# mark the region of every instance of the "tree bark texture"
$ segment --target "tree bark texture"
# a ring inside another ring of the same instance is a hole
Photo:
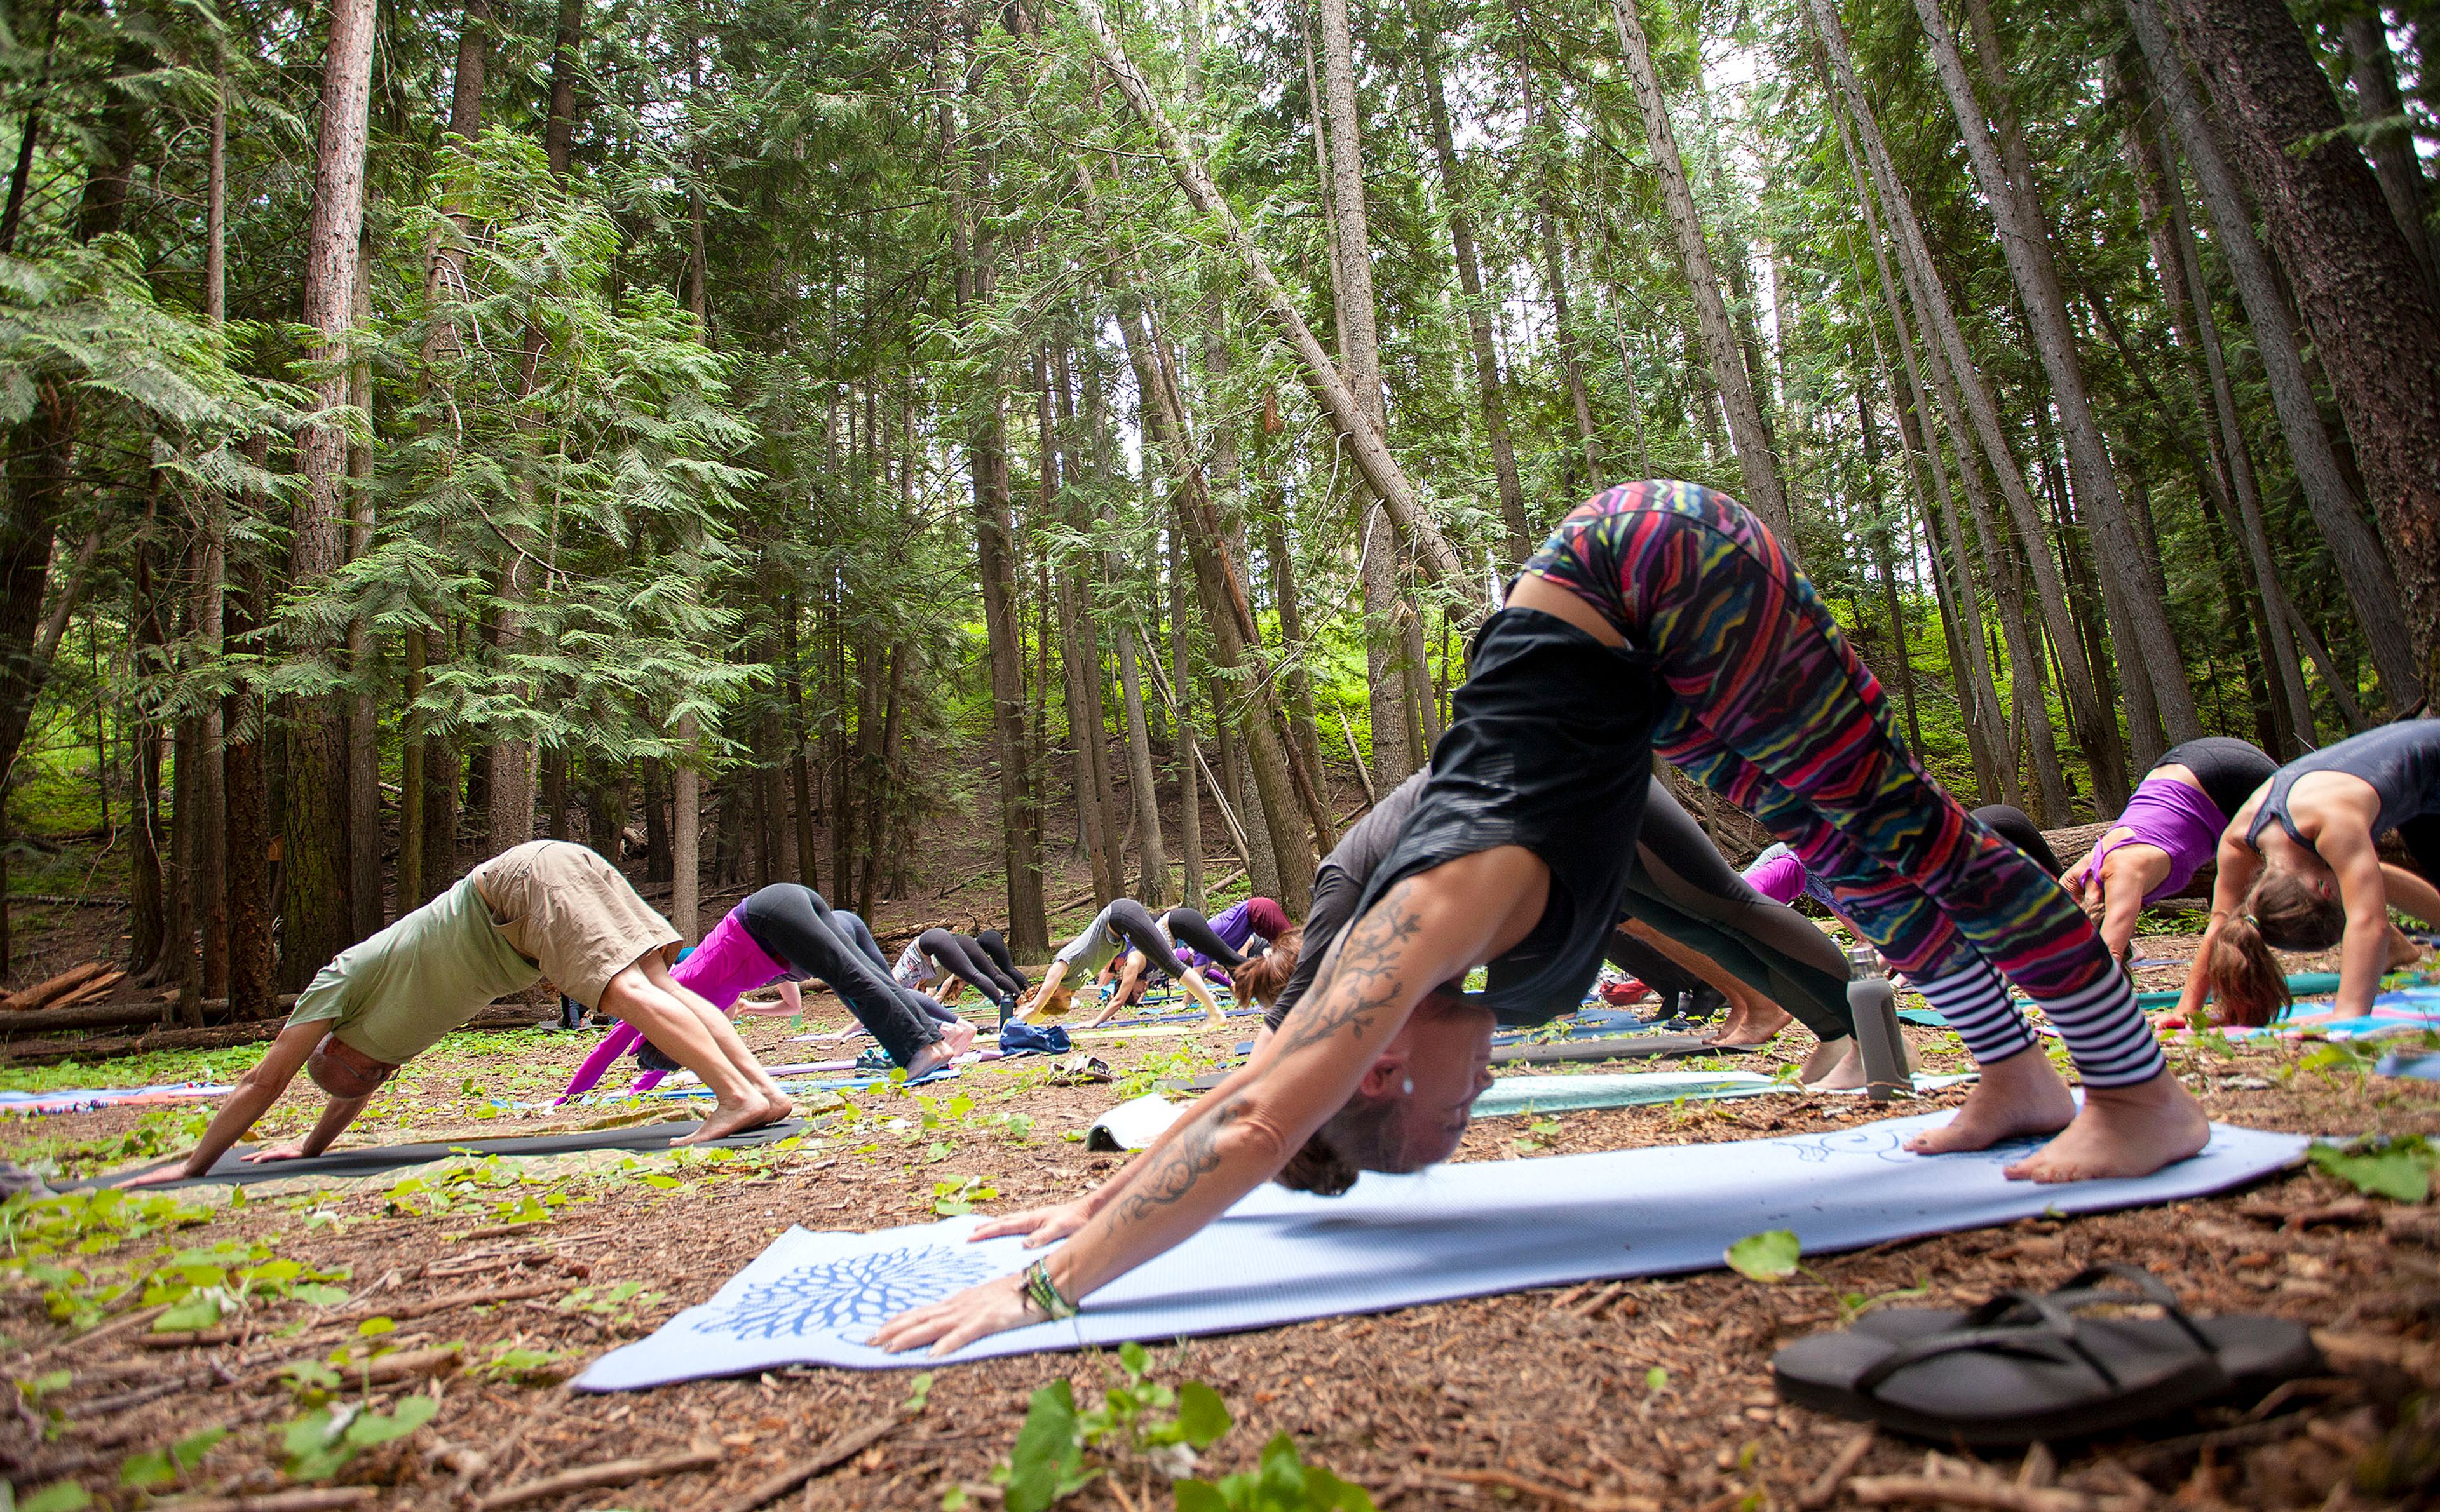
[[[2440,676],[2440,314],[2368,165],[2342,129],[2345,120],[2297,22],[2277,0],[2181,0],[2186,39],[2222,102],[2221,116],[2240,169],[2259,202],[2349,432],[2397,576],[2424,688]]]
[[[368,119],[375,20],[374,0],[333,0],[323,80],[313,205],[307,237],[303,318],[324,340],[315,357],[327,365],[314,383],[315,411],[334,410],[349,400],[349,377],[336,365],[340,341],[352,320],[364,207]],[[284,879],[279,983],[296,990],[352,939],[345,715],[338,698],[325,695],[297,701],[287,712]],[[329,578],[346,560],[347,437],[337,427],[308,420],[297,438],[297,470],[305,483],[291,519],[289,581],[304,589]],[[325,659],[335,649],[308,634],[291,645],[296,654]]]

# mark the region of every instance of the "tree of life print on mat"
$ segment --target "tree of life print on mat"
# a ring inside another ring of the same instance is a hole
[[[843,1336],[849,1327],[875,1328],[899,1312],[943,1298],[1000,1273],[1001,1268],[973,1250],[926,1244],[808,1264],[747,1288],[734,1304],[711,1312],[693,1325],[696,1332],[725,1334],[743,1342],[826,1332]]]

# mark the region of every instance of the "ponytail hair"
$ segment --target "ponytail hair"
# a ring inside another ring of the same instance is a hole
[[[2302,877],[2288,871],[2266,868],[2249,890],[2238,916],[2223,922],[2206,960],[2207,980],[2220,1007],[2221,1023],[2256,1027],[2269,1023],[2290,1003],[2284,969],[2272,951],[2323,951],[2343,939],[2346,919],[2342,906]]]
[[[2284,972],[2252,916],[2242,915],[2225,919],[2209,947],[2205,962],[2207,982],[2218,1022],[2224,1025],[2259,1026],[2270,1023],[2290,1002]]]
[[[1293,926],[1270,942],[1268,949],[1230,971],[1231,992],[1240,1006],[1260,1006],[1266,1009],[1274,1005],[1299,963],[1301,940],[1301,930]]]

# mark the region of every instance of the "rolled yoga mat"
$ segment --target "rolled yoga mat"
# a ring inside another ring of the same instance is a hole
[[[263,1164],[244,1164],[242,1157],[260,1146],[240,1145],[223,1156],[207,1174],[146,1189],[164,1190],[204,1185],[237,1185],[304,1176],[359,1179],[455,1157],[537,1156],[608,1150],[645,1152],[667,1150],[670,1141],[701,1128],[701,1120],[666,1120],[618,1128],[520,1138],[475,1139],[357,1147],[331,1151],[317,1157]],[[791,1119],[691,1148],[737,1148],[774,1143],[806,1130],[802,1120]],[[97,1188],[178,1163],[167,1160],[94,1178],[53,1184],[64,1188]]]
[[[2031,1138],[1975,1153],[1919,1157],[1902,1150],[1906,1136],[1950,1117],[1944,1112],[1803,1136],[1444,1165],[1411,1176],[1365,1175],[1350,1193],[1331,1200],[1264,1185],[1188,1241],[1091,1294],[1076,1318],[996,1334],[946,1358],[959,1361],[1227,1332],[1604,1278],[1678,1273],[1719,1267],[1725,1247],[1758,1230],[1794,1229],[1807,1254],[1824,1253],[2042,1216],[2170,1202],[2252,1182],[2301,1155],[2305,1138],[2216,1126],[2204,1152],[2144,1179],[2043,1185],[2005,1180],[2001,1168],[2039,1147]],[[937,1368],[926,1353],[886,1355],[865,1343],[889,1316],[1020,1269],[1041,1255],[1015,1237],[966,1242],[981,1215],[865,1234],[791,1230],[713,1294],[645,1339],[599,1359],[573,1383],[583,1390],[620,1390],[808,1363],[867,1368]]]

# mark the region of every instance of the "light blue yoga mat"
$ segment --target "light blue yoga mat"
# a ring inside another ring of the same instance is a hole
[[[1901,1149],[1907,1135],[1948,1118],[1947,1112],[1764,1140],[1443,1165],[1413,1176],[1365,1175],[1350,1193],[1331,1200],[1264,1185],[1194,1237],[1092,1294],[1078,1317],[992,1336],[950,1357],[959,1361],[1232,1331],[1603,1278],[1677,1273],[1716,1268],[1727,1246],[1758,1230],[1793,1228],[1807,1253],[1838,1251],[2041,1216],[2164,1203],[2248,1183],[2299,1157],[2306,1139],[2216,1125],[2206,1151],[2145,1179],[2044,1185],[2005,1180],[2001,1167],[2038,1147],[2032,1139],[1972,1154],[1920,1157]],[[927,1355],[884,1355],[864,1342],[891,1315],[1024,1267],[1040,1254],[1013,1237],[967,1243],[979,1216],[862,1234],[790,1230],[703,1304],[681,1312],[652,1336],[598,1360],[573,1384],[602,1392],[808,1363],[867,1368],[932,1368]]]

